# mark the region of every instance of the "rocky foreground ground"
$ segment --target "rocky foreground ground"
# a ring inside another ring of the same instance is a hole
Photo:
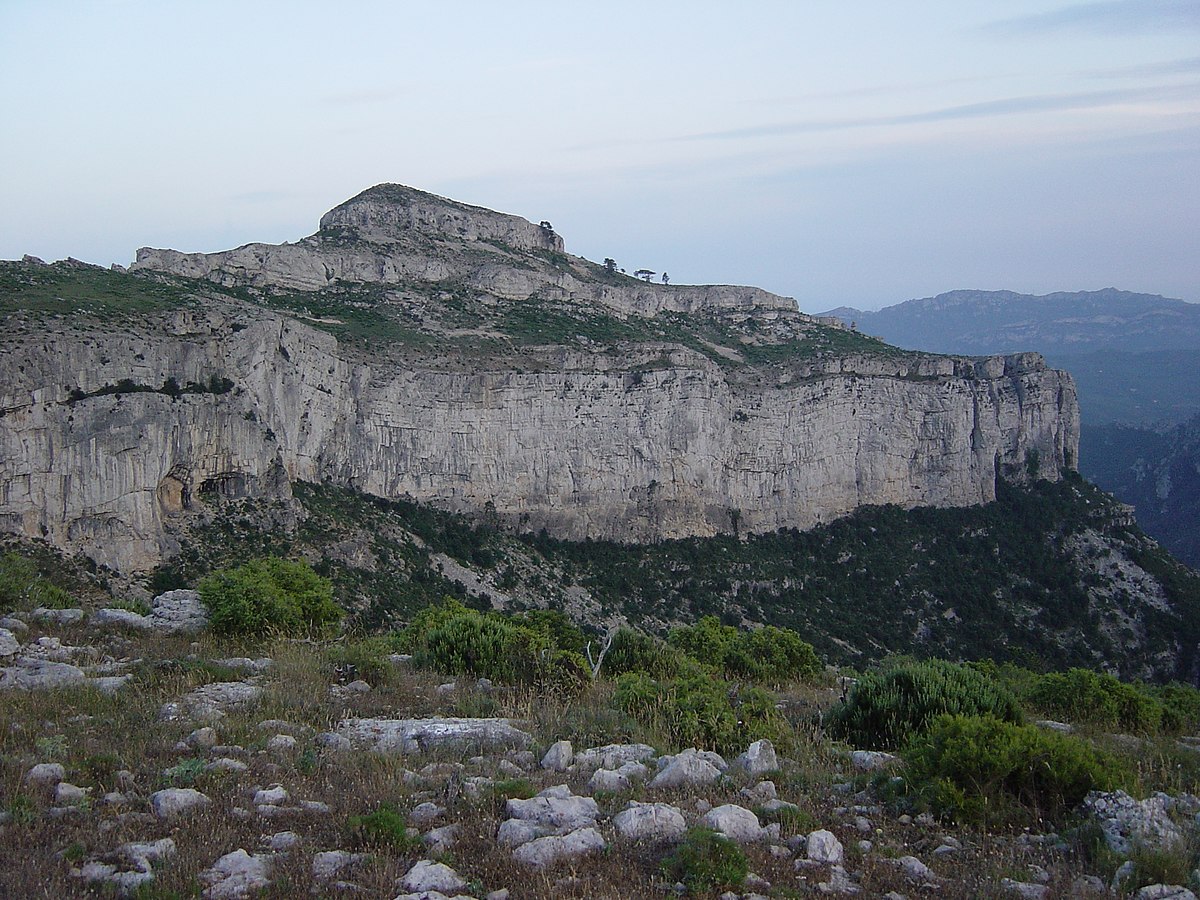
[[[654,897],[681,894],[745,898],[858,895],[866,897],[1080,897],[1195,898],[1186,886],[1165,883],[1126,890],[1132,865],[1105,871],[1071,833],[1029,831],[992,834],[945,826],[926,814],[912,816],[884,803],[879,791],[899,762],[887,754],[830,746],[817,731],[786,759],[767,741],[756,741],[733,760],[697,747],[669,753],[619,733],[596,696],[561,699],[418,671],[405,655],[388,656],[368,680],[329,664],[329,647],[302,640],[247,647],[218,642],[205,631],[204,611],[193,591],[174,591],[156,598],[148,615],[124,609],[26,610],[0,619],[0,857],[0,895],[15,897],[123,896],[212,898],[322,896],[424,898]],[[1195,841],[1200,799],[1184,792],[1139,800],[1119,792],[1089,796],[1079,822],[1100,831],[1111,854],[1158,852],[1166,858]],[[695,845],[701,825],[740,845],[750,865],[736,884],[701,887],[677,850]],[[786,702],[818,708],[835,697],[836,690],[797,686]]]

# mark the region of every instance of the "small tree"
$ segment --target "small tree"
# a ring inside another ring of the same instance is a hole
[[[617,266],[616,261],[612,258],[605,258],[603,262],[603,266],[607,274],[616,274],[617,270]]]
[[[668,273],[664,272],[661,276],[661,281],[664,285],[669,284],[669,277]]]
[[[640,278],[648,283],[655,273],[654,271],[643,268],[635,271],[634,276]]]

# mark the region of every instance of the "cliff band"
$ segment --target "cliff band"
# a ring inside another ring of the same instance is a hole
[[[523,529],[626,541],[811,527],[869,504],[959,506],[990,502],[999,476],[1055,478],[1076,459],[1079,426],[1074,384],[1034,353],[976,359],[906,353],[802,315],[792,301],[753,288],[651,285],[567,255],[553,229],[390,184],[372,189],[325,215],[318,233],[295,244],[250,246],[212,255],[141,249],[133,273],[103,273],[105,281],[174,292],[180,299],[113,320],[78,302],[65,314],[10,313],[0,347],[0,528],[76,550],[118,570],[146,570],[177,550],[177,532],[209,497],[288,498],[293,480],[329,481],[381,496],[409,498],[454,510],[492,513]],[[33,285],[61,271],[32,263],[5,265]]]

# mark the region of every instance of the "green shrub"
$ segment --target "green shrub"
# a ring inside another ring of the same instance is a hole
[[[612,677],[631,672],[640,672],[658,678],[669,678],[679,676],[686,668],[695,668],[695,662],[683,651],[666,643],[660,639],[629,627],[622,627],[616,633],[603,661],[601,675]]]
[[[875,749],[899,749],[915,736],[926,730],[939,715],[993,716],[1007,722],[1020,723],[1022,715],[1016,700],[1011,693],[972,668],[940,660],[922,662],[908,662],[861,676],[846,700],[831,709],[826,719],[826,725],[831,735],[856,747]]]
[[[1110,790],[1119,785],[1124,772],[1120,762],[1081,740],[1032,726],[1003,721],[990,716],[942,716],[904,751],[911,779],[941,815],[960,821],[983,825],[1028,823],[1043,819],[1057,821],[1079,804],[1090,790]]]
[[[333,589],[330,581],[316,574],[306,562],[298,562],[271,557],[254,560],[232,569],[217,572],[200,581],[199,593],[209,612],[210,626],[218,633],[248,636],[261,636],[269,633],[298,634],[326,629],[339,621],[343,613],[333,600]]]
[[[586,664],[578,653],[558,647],[548,629],[529,624],[521,617],[510,617],[491,612],[483,613],[468,608],[452,599],[422,611],[399,637],[400,643],[414,655],[414,664],[442,672],[488,678],[503,683],[537,684],[558,689],[576,690],[588,681],[589,673]]]
[[[725,753],[742,751],[749,742],[765,737],[780,742],[786,726],[776,709],[773,696],[758,688],[739,690],[723,680],[706,675],[692,675],[670,680],[657,681],[644,674],[635,672],[619,676],[613,700],[617,708],[674,746],[696,746]]]
[[[1162,704],[1162,730],[1172,733],[1195,732],[1200,726],[1200,690],[1191,686],[1178,683],[1173,683],[1151,689],[1153,694]]]
[[[410,835],[405,815],[393,805],[385,804],[373,812],[363,815],[350,817],[347,821],[347,829],[351,841],[355,846],[370,849],[388,849],[403,854],[418,850],[422,845],[419,835]]]
[[[1164,704],[1146,691],[1133,685],[1121,682],[1113,676],[1073,667],[1065,673],[1049,673],[1039,677],[1026,696],[1027,701],[1048,715],[1075,723],[1086,723],[1143,734],[1155,732],[1162,726]]]
[[[662,863],[662,870],[669,880],[683,883],[691,893],[695,893],[736,888],[742,884],[750,868],[746,855],[736,843],[710,829],[697,826],[689,830],[680,844]]]
[[[742,630],[724,625],[714,616],[705,616],[695,625],[673,629],[668,636],[668,642],[698,660],[724,672],[727,677],[762,682],[776,682],[813,675],[823,670],[813,648],[794,631],[768,626],[751,630]]]
[[[55,609],[68,608],[73,605],[72,597],[66,590],[50,582],[39,573],[37,565],[31,560],[11,550],[0,557],[0,607],[21,608],[33,608],[42,607]]]

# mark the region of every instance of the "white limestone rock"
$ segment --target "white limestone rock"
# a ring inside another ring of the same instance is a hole
[[[584,827],[562,835],[554,835],[535,839],[516,848],[513,852],[513,858],[518,862],[538,868],[543,868],[561,861],[604,850],[607,845],[599,831],[594,827]]]
[[[440,891],[444,893],[454,893],[467,886],[467,881],[448,865],[427,860],[421,860],[411,867],[401,880],[401,886],[412,892]]]
[[[150,799],[151,809],[157,818],[170,821],[189,815],[207,808],[211,803],[211,799],[200,791],[190,788],[169,788],[152,793]]]
[[[734,804],[726,804],[714,808],[701,817],[700,823],[724,835],[731,840],[741,844],[760,840],[763,836],[763,829],[756,815],[750,810]]]
[[[841,843],[833,833],[827,830],[821,829],[810,833],[807,837],[805,846],[807,859],[823,864],[834,865],[841,865],[844,861],[844,849]]]
[[[734,765],[748,774],[756,777],[779,768],[776,753],[771,741],[767,739],[762,739],[751,743],[746,752],[738,756],[735,760]]]
[[[16,655],[20,650],[21,646],[20,642],[11,630],[0,627],[0,658],[6,658]]]
[[[574,757],[573,747],[569,740],[560,740],[550,747],[541,760],[541,768],[560,773],[566,771],[572,764]]]
[[[649,803],[631,802],[630,806],[613,817],[614,828],[620,837],[627,840],[651,843],[670,843],[680,841],[687,829],[686,821],[682,813],[677,807],[664,803]]]
[[[364,718],[348,719],[339,723],[337,733],[349,740],[354,747],[385,753],[419,753],[435,748],[459,745],[495,747],[525,747],[532,743],[532,736],[512,724],[510,720],[502,718],[450,718],[441,717],[425,719],[396,719]]]
[[[209,886],[202,892],[206,900],[241,900],[270,885],[270,857],[253,855],[240,848],[219,858],[212,867],[201,872],[200,879]]]

